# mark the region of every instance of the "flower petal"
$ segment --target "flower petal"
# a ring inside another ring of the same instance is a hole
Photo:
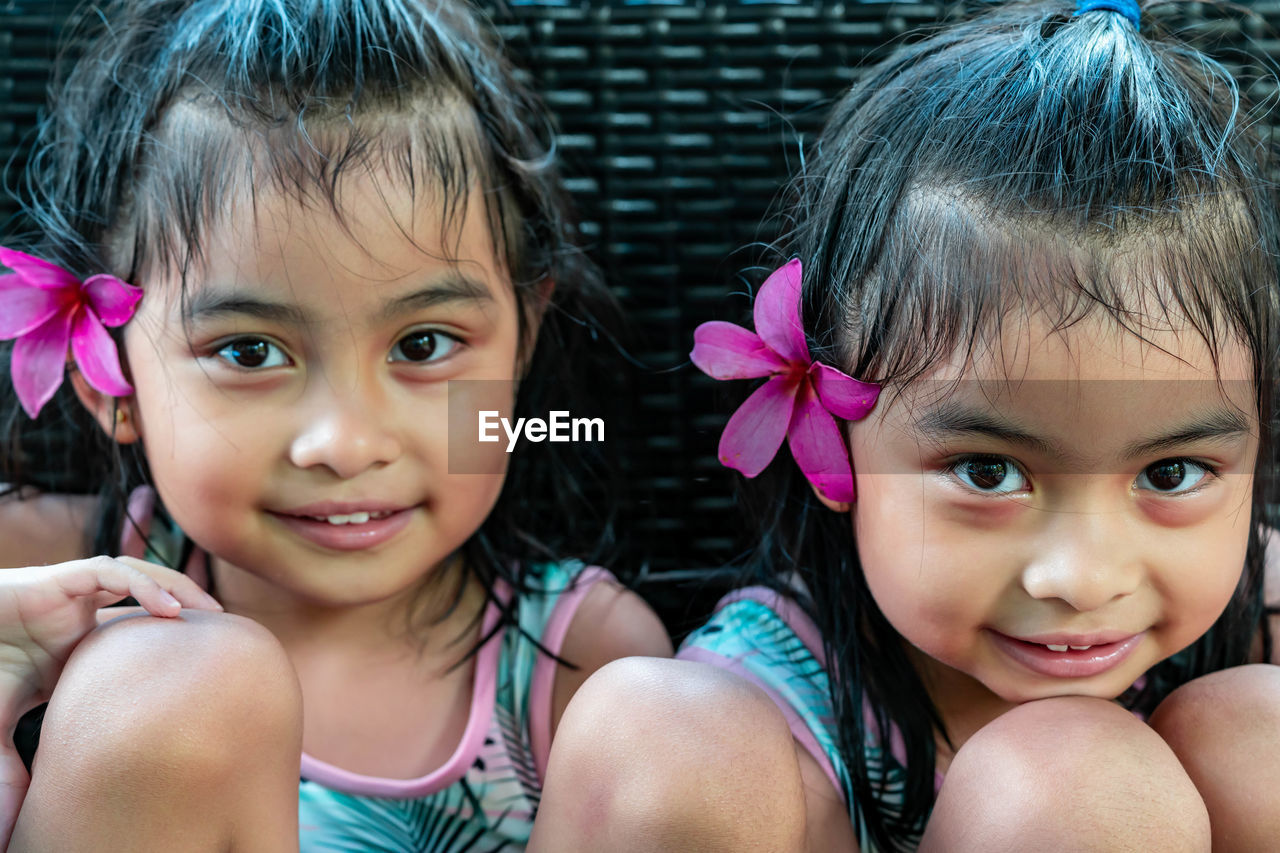
[[[781,445],[792,417],[796,391],[804,377],[789,374],[773,376],[750,396],[731,417],[721,437],[719,445],[719,461],[726,466],[736,469],[749,478],[757,476],[773,459]]]
[[[83,308],[76,313],[71,335],[71,350],[81,373],[89,384],[100,392],[113,396],[122,396],[130,394],[134,391],[122,374],[116,345],[93,311]]]
[[[65,304],[64,291],[49,290],[31,286],[20,274],[0,274],[0,304],[5,308],[0,313],[0,340],[11,339],[27,333],[40,326],[51,318]]]
[[[11,269],[22,277],[31,285],[39,288],[55,290],[64,289],[78,289],[80,285],[79,279],[64,269],[41,259],[19,251],[0,247],[0,264]]]
[[[15,390],[23,407],[31,418],[36,418],[40,410],[52,397],[61,383],[65,367],[73,313],[69,310],[54,316],[43,325],[18,338],[14,346],[11,359],[11,373]]]
[[[131,318],[143,293],[142,289],[110,275],[100,274],[88,278],[84,283],[84,291],[87,295],[89,303],[103,325],[113,327],[123,325]]]
[[[769,346],[786,360],[807,365],[811,362],[800,315],[802,266],[799,259],[793,259],[772,273],[756,295],[753,311],[756,332]]]
[[[833,501],[852,502],[855,496],[849,453],[838,425],[819,399],[811,383],[806,378],[797,392],[796,404],[786,436],[793,456],[806,477],[822,495]]]
[[[703,322],[695,331],[695,345],[690,355],[691,360],[703,372],[718,380],[755,378],[786,370],[789,364],[769,348],[759,336],[749,330],[730,323],[719,321]]]
[[[831,413],[846,420],[859,420],[867,415],[875,406],[880,390],[878,385],[857,380],[838,370],[822,363],[815,363],[810,369],[809,374],[816,392],[823,406]]]

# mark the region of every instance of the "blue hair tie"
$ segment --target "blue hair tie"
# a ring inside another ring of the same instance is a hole
[[[1137,0],[1078,0],[1075,11],[1074,16],[1079,16],[1087,12],[1100,10],[1114,12],[1123,16],[1133,23],[1135,29],[1139,28],[1140,16],[1140,8]]]

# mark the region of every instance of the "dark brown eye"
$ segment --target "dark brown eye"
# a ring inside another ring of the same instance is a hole
[[[982,459],[966,463],[967,472],[974,485],[983,489],[995,489],[1003,483],[1007,475],[1007,465],[1003,460],[995,459]]]
[[[250,369],[281,366],[289,362],[277,345],[265,340],[254,338],[241,338],[230,342],[217,351],[216,355],[242,368]]]
[[[1181,486],[1186,476],[1186,470],[1182,461],[1170,460],[1161,462],[1149,467],[1146,471],[1148,480],[1155,489],[1163,491],[1172,491]]]
[[[1026,487],[1026,477],[1012,460],[998,456],[975,456],[960,460],[952,468],[955,476],[972,489],[982,492],[1001,494],[1010,493]]]
[[[431,330],[417,330],[406,335],[397,342],[392,351],[390,361],[428,362],[439,360],[452,351],[458,343],[456,339],[442,332]]]
[[[425,361],[430,359],[436,348],[435,334],[430,332],[417,332],[405,337],[398,343],[397,348],[404,358],[411,361]]]
[[[1216,474],[1216,470],[1205,464],[1186,459],[1174,459],[1161,460],[1147,467],[1139,476],[1135,484],[1138,488],[1164,494],[1178,494],[1190,492],[1205,481],[1206,477]]]

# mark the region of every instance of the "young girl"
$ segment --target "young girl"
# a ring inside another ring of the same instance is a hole
[[[912,850],[955,851],[1275,850],[1280,833],[1280,670],[1275,663],[1264,613],[1266,510],[1274,492],[1274,402],[1280,310],[1276,279],[1280,224],[1269,175],[1274,163],[1230,73],[1211,59],[1161,34],[1133,3],[1018,2],[899,50],[838,103],[797,184],[790,258],[755,295],[754,332],[719,322],[700,327],[692,360],[716,379],[768,378],[728,422],[719,458],[753,478],[786,442],[794,459],[774,461],[759,486],[761,544],[750,571],[762,584],[731,594],[672,662],[619,662],[591,679],[568,710],[552,757],[536,849]],[[573,786],[586,777],[601,791],[585,810]],[[1269,577],[1269,602],[1278,603],[1280,577]]]
[[[578,383],[612,305],[595,271],[573,245],[574,228],[545,136],[549,123],[471,9],[460,3],[358,0],[123,0],[91,16],[98,25],[41,127],[25,183],[27,212],[40,231],[22,250],[0,249],[0,334],[15,339],[10,367],[15,395],[32,418],[53,398],[64,374],[106,440],[100,457],[68,461],[104,475],[100,498],[63,498],[16,488],[0,506],[0,565],[61,564],[0,572],[0,703],[10,732],[21,714],[48,700],[30,781],[12,746],[0,752],[3,826],[18,850],[289,850],[312,850],[520,850],[535,816],[549,746],[567,701],[590,672],[622,654],[671,654],[661,623],[601,570],[558,558],[603,543],[608,517],[589,446],[538,456],[477,443],[477,412],[492,409],[510,417],[584,408]],[[118,617],[100,608],[129,594],[149,613]],[[92,550],[81,543],[92,519],[100,531]]]

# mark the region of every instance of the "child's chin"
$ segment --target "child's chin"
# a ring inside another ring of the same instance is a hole
[[[988,689],[1010,704],[1019,705],[1040,700],[1059,697],[1075,697],[1094,698],[1106,701],[1114,701],[1127,690],[1131,682],[1116,686],[1116,678],[1099,676],[1087,679],[1074,679],[1057,683],[1033,676],[1021,679],[1012,679],[1001,682],[987,683]]]

